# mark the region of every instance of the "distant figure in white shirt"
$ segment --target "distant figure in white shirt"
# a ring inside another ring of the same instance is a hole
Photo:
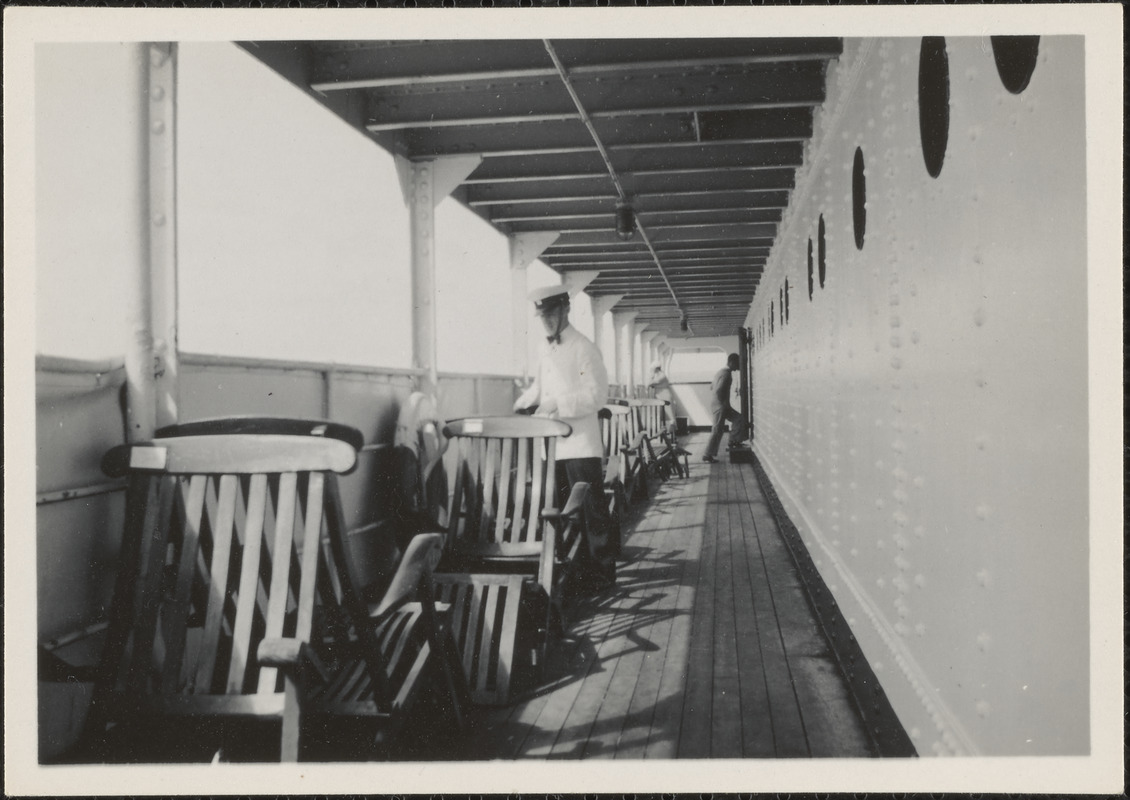
[[[529,294],[547,335],[539,350],[539,362],[533,383],[513,404],[516,412],[536,407],[536,415],[560,419],[572,426],[572,434],[557,442],[557,481],[562,501],[574,483],[584,481],[590,486],[585,508],[587,548],[581,548],[577,557],[578,591],[596,591],[615,582],[615,558],[620,551],[619,533],[610,515],[603,487],[601,430],[597,413],[607,401],[608,379],[600,351],[592,342],[569,324],[570,302],[567,287],[553,286],[535,290]]]

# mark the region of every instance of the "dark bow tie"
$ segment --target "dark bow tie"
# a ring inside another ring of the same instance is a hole
[[[547,337],[547,342],[551,344],[561,344],[561,335],[557,334],[552,336]]]

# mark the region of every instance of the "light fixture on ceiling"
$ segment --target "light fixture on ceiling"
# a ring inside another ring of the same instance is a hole
[[[680,324],[680,328],[682,332],[688,332],[689,328],[689,319],[687,314],[684,310],[681,315]]]
[[[619,238],[623,240],[627,240],[633,237],[635,230],[635,215],[632,206],[626,201],[617,203],[615,216],[616,224],[616,231]]]

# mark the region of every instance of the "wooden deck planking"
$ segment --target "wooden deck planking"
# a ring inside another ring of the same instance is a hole
[[[769,526],[755,512],[752,529],[751,553],[754,559],[751,565],[751,586],[761,645],[774,739],[776,757],[803,757],[810,754],[781,632],[776,601],[773,591],[774,573],[791,570],[791,562],[785,562],[787,552],[779,540],[775,525]]]
[[[618,570],[618,586],[609,599],[597,605],[596,612],[608,620],[597,647],[597,659],[567,716],[563,733],[550,752],[554,757],[613,757],[638,673],[638,666],[643,654],[643,647],[633,640],[637,627],[647,624],[647,601],[639,599],[638,562]],[[633,532],[633,544],[644,554],[654,551],[662,521],[661,515],[653,513],[645,517]]]
[[[680,547],[688,540],[688,528],[696,523],[696,504],[692,502],[699,486],[705,489],[706,481],[704,476],[669,483],[662,491],[670,492],[670,504],[673,509],[661,538],[657,538],[654,552],[644,558],[660,565],[652,567],[654,578],[663,580],[667,584],[652,590],[659,595],[655,601],[656,619],[638,635],[652,646],[643,654],[622,726],[615,745],[615,758],[643,758],[655,723],[655,712],[660,703],[660,692],[664,667],[671,649],[671,638],[676,616],[684,613],[678,609],[678,596],[683,590],[687,559],[679,557]],[[669,496],[661,494],[660,498],[666,502]]]
[[[733,502],[727,500],[715,505],[715,516],[717,541],[714,604],[714,644],[711,757],[739,758],[742,754],[740,687],[737,648],[734,567],[735,540],[740,541],[742,537],[739,514]],[[713,480],[718,480],[725,488],[723,496],[730,497],[731,470],[723,469]]]
[[[756,543],[751,544],[753,525],[752,511],[747,504],[737,504],[739,529],[746,533],[737,539],[733,569],[735,583],[740,589],[735,592],[735,615],[738,623],[737,634],[741,691],[740,702],[742,718],[742,752],[745,757],[773,757],[775,753],[771,711],[762,657],[761,636],[758,626],[752,588],[753,581],[758,574],[754,558],[758,556]]]
[[[804,721],[811,755],[815,757],[867,757],[873,755],[869,740],[852,702],[847,686],[836,665],[829,646],[822,633],[794,570],[790,569],[788,573],[775,576],[779,588],[774,589],[776,594],[788,593],[790,602],[778,604],[778,613],[800,710]],[[752,514],[755,509],[768,511],[760,487],[752,470],[741,470],[738,474],[749,502],[746,506]],[[767,524],[762,517],[761,526]]]
[[[724,463],[693,465],[690,478],[664,481],[624,532],[626,560],[621,566],[617,587],[572,610],[565,640],[557,646],[544,686],[519,698],[511,709],[479,710],[480,758],[621,758],[868,756],[867,738],[805,597],[791,560],[753,474],[746,465]]]
[[[679,583],[667,646],[650,730],[643,756],[647,758],[673,758],[677,756],[679,732],[682,724],[683,700],[699,569],[701,563],[704,523],[708,507],[709,469],[695,466],[684,483],[679,502],[688,506],[682,519],[686,520],[686,527],[676,527],[668,533],[672,535],[667,545],[666,556],[674,558],[681,554]]]
[[[710,755],[712,728],[711,716],[713,703],[713,653],[714,607],[713,587],[715,580],[717,541],[717,512],[720,495],[719,483],[714,474],[714,468],[710,467],[710,482],[699,562],[695,580],[695,599],[685,675],[683,713],[678,739],[677,756],[681,758],[704,758]]]

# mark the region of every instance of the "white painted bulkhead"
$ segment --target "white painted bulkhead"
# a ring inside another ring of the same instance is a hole
[[[918,122],[920,38],[845,40],[845,54],[830,70],[828,99],[817,118],[814,139],[747,323],[754,332],[753,393],[756,451],[920,755],[1084,754],[1089,752],[1087,273],[1083,38],[1041,37],[1038,59],[1027,89],[1012,95],[1001,83],[989,38],[947,38],[949,127],[946,153],[937,179],[927,173]],[[859,147],[865,165],[866,217],[863,247],[857,248],[853,214],[853,167]],[[825,231],[823,280],[819,262],[821,217]]]

